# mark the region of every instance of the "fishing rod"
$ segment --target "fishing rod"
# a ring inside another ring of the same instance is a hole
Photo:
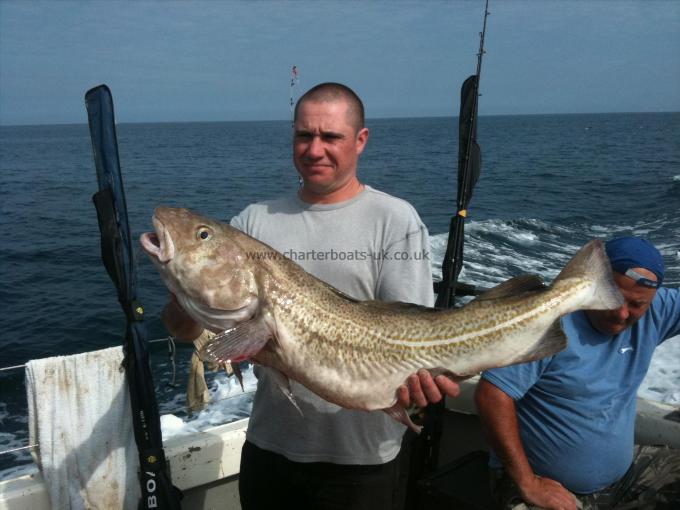
[[[488,0],[486,1],[483,24],[483,28],[480,34],[479,50],[477,54],[477,64],[476,73],[467,78],[461,88],[461,99],[459,121],[458,191],[457,196],[457,213],[451,219],[446,251],[442,264],[442,279],[437,288],[438,297],[436,303],[437,308],[448,308],[453,306],[457,287],[465,291],[463,295],[475,293],[474,289],[467,285],[458,284],[458,279],[463,263],[464,224],[473,189],[477,182],[481,169],[481,150],[477,142],[477,123],[479,88],[484,51],[484,43],[488,17],[490,13],[488,9]]]
[[[291,121],[293,127],[294,125],[294,107],[295,103],[294,98],[294,88],[299,82],[299,74],[297,66],[293,65],[291,69],[290,92],[290,102],[289,100],[290,107]]]
[[[478,180],[481,169],[481,151],[476,138],[479,89],[487,21],[489,15],[488,0],[486,0],[482,30],[480,36],[476,73],[465,80],[461,88],[461,97],[459,123],[458,185],[457,194],[457,213],[451,219],[446,251],[442,264],[442,280],[434,285],[438,296],[435,305],[438,309],[454,307],[456,291],[463,295],[474,295],[478,292],[472,286],[459,283],[458,279],[463,263],[464,224],[472,191]],[[438,403],[428,405],[425,410],[423,428],[424,465],[422,467],[425,473],[431,473],[437,468],[439,459],[439,447],[442,433],[445,399]]]

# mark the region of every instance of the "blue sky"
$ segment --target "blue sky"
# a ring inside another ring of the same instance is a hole
[[[105,82],[113,90],[118,122],[259,120],[288,118],[290,66],[295,65],[301,70],[296,95],[320,81],[341,81],[353,87],[365,101],[368,117],[457,115],[460,83],[475,70],[484,0],[409,2],[310,1],[192,2],[66,1],[0,0],[0,125],[86,122],[82,96],[89,87]],[[514,114],[643,111],[680,111],[680,1],[491,0],[482,77],[481,114]]]

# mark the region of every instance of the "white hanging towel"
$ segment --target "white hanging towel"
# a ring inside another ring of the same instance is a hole
[[[36,460],[44,477],[53,509],[68,510],[93,509],[136,509],[140,496],[138,473],[139,460],[133,433],[130,400],[124,371],[121,367],[123,356],[122,346],[70,356],[62,356],[30,361],[26,368],[26,382],[28,398],[30,443],[39,445]]]

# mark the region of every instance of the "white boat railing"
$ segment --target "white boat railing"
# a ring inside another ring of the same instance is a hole
[[[174,385],[175,375],[175,367],[174,354],[175,350],[174,339],[171,335],[166,337],[157,339],[149,340],[148,343],[168,342],[170,344],[171,354],[172,352],[171,359],[173,367],[173,375],[172,380]],[[39,444],[29,444],[24,446],[9,449],[0,451],[0,456],[24,450],[39,448]],[[25,369],[28,364],[21,364],[7,367],[0,367],[0,372],[8,372],[14,370]],[[171,411],[170,415],[173,414],[179,410]],[[220,399],[216,401],[226,400],[224,399]]]

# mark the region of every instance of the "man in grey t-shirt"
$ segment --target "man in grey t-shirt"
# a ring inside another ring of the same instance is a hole
[[[411,204],[363,185],[357,178],[357,164],[368,138],[361,101],[352,90],[340,84],[326,83],[313,88],[300,98],[295,111],[293,150],[294,162],[303,183],[298,195],[252,205],[232,220],[232,225],[278,250],[298,263],[307,271],[355,298],[412,302],[432,306],[433,299],[427,230]],[[302,386],[292,382],[291,389],[302,412],[298,412],[281,392],[267,368],[257,368],[258,386],[242,455],[239,485],[242,507],[247,510],[279,507],[365,509],[400,508],[403,502],[398,500],[399,463],[397,457],[405,427],[381,412],[368,412],[344,409],[325,401]],[[401,404],[422,406],[441,400],[443,394],[454,396],[458,393],[457,384],[442,375],[433,380],[427,371],[420,371],[396,392]],[[168,330],[179,338],[193,340],[203,330],[180,311],[172,300],[165,309],[164,318]]]

